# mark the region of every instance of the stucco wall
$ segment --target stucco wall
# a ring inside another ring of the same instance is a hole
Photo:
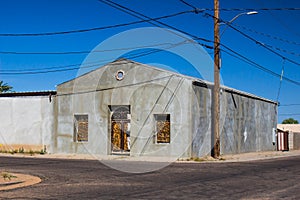
[[[190,122],[191,120],[191,111],[188,97],[191,89],[191,81],[169,72],[130,62],[121,62],[103,67],[76,79],[62,84],[57,87],[57,108],[56,112],[57,118],[57,131],[54,137],[55,141],[53,145],[54,152],[77,153],[92,153],[106,155],[111,154],[110,112],[109,105],[130,105],[131,111],[131,149],[130,154],[136,156],[168,156],[172,157],[185,156],[190,156],[191,130]],[[153,140],[155,125],[154,118],[154,114],[166,113],[171,115],[171,144],[155,144]],[[74,142],[73,137],[73,122],[74,114],[88,114],[89,118],[89,141],[84,143]],[[126,73],[122,81],[116,80],[115,75],[118,70],[122,70]]]
[[[211,122],[212,118],[211,113],[212,115],[212,106],[211,102],[212,96],[211,89],[206,88],[205,83],[203,86],[199,86],[193,85],[193,93],[191,93],[192,105],[192,119],[191,124],[192,128],[192,157],[200,157],[210,155],[212,147],[212,124]]]
[[[236,94],[232,94],[231,92],[224,92],[221,100],[226,101],[225,107],[226,113],[224,114],[225,120],[221,133],[221,152],[224,154],[232,154],[239,153],[260,151],[275,150],[276,146],[273,143],[273,134],[272,129],[276,128],[277,120],[276,111],[277,107],[276,104],[253,98]]]
[[[21,148],[23,147],[25,151],[35,150],[39,150],[43,149],[45,144],[47,149],[49,149],[52,138],[53,128],[53,103],[54,102],[50,103],[48,97],[36,96],[30,97],[0,97],[0,108],[1,112],[0,119],[1,124],[0,129],[0,149],[12,150]]]
[[[233,154],[246,152],[250,152],[271,150],[275,150],[275,144],[273,146],[272,129],[276,127],[277,116],[276,115],[276,110],[277,106],[272,102],[246,94],[223,89],[220,98],[220,130],[221,150],[221,154]],[[193,88],[196,95],[194,98],[194,115],[195,119],[193,122],[194,133],[193,148],[193,156],[204,156],[210,154],[213,146],[213,136],[209,137],[209,133],[212,132],[211,127],[212,118],[211,117],[212,109],[211,111],[212,86],[207,84],[207,87],[193,85]]]
[[[298,132],[293,132],[293,147],[292,145],[293,148],[291,149],[296,150],[300,150],[300,133]]]

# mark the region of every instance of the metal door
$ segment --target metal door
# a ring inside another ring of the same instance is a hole
[[[112,141],[112,151],[115,152],[129,151],[128,142],[128,137],[127,133],[128,127],[128,121],[112,121],[112,125],[111,129],[112,131],[111,135]]]
[[[130,116],[130,110],[129,106],[111,106],[111,113],[112,111],[111,120],[111,136],[112,152],[126,152],[130,151],[129,140],[129,134],[130,132],[129,127],[130,119],[129,114]]]

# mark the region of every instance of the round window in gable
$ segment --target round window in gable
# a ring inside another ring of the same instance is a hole
[[[125,72],[122,70],[118,70],[115,75],[115,78],[119,81],[123,80],[125,75]]]

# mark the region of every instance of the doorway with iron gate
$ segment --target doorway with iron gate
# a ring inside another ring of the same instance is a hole
[[[111,114],[111,150],[112,154],[129,154],[130,150],[130,106],[126,105],[119,105],[117,106],[109,106]]]

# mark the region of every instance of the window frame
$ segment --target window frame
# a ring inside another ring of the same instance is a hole
[[[73,141],[77,143],[87,143],[89,140],[89,118],[88,114],[74,114],[73,117]],[[78,140],[79,128],[80,122],[82,122],[86,123],[87,128],[83,127],[85,128],[87,132],[86,131],[86,136],[85,136],[81,138],[86,138],[86,140]],[[83,119],[83,120],[81,119],[82,117]]]
[[[167,145],[171,143],[171,115],[168,113],[164,114],[154,114],[155,127],[154,131],[155,129],[154,140],[155,144],[162,145]],[[158,127],[157,123],[160,121],[165,121],[169,123],[169,128],[168,126],[169,132],[168,131],[169,136],[169,141],[165,142],[161,141],[158,140]]]

